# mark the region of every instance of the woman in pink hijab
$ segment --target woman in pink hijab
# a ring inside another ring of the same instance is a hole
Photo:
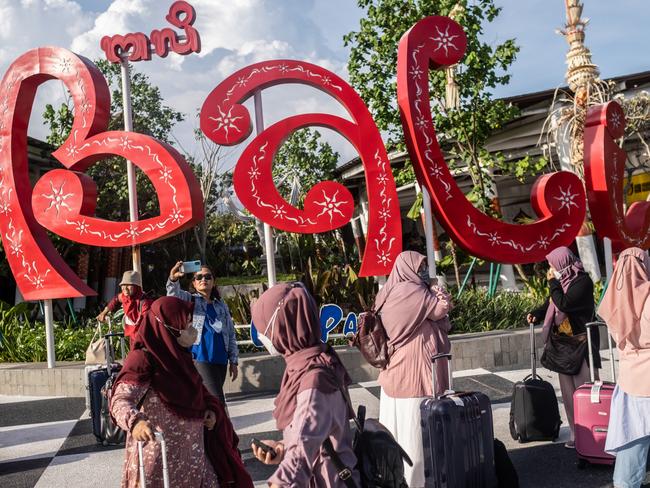
[[[352,446],[352,434],[348,424],[352,414],[343,393],[351,381],[336,352],[329,345],[322,343],[318,310],[315,300],[300,282],[275,285],[264,293],[254,305],[252,311],[252,318],[261,341],[272,355],[282,355],[287,363],[279,394],[275,401],[274,415],[279,430],[284,434],[281,442],[267,440],[262,441],[276,450],[275,459],[253,445],[253,453],[261,461],[267,464],[277,464],[278,468],[268,482],[271,487],[345,488],[346,484],[339,476],[333,461],[325,453],[323,443],[326,439],[330,440],[342,463],[352,470],[352,475],[358,486],[360,481],[359,474],[354,468],[357,462]]]
[[[568,335],[577,335],[586,331],[585,323],[593,321],[595,308],[593,292],[593,281],[585,271],[579,259],[566,247],[558,247],[546,256],[550,267],[547,274],[550,296],[541,307],[529,313],[527,317],[528,322],[537,323],[543,320],[543,340],[545,344],[553,328],[557,328],[558,332]],[[563,403],[570,428],[570,439],[565,443],[565,447],[575,449],[575,433],[573,397],[575,390],[590,379],[587,354],[586,354],[581,367],[576,375],[558,374]],[[597,370],[602,366],[599,351],[600,337],[597,328],[592,328],[591,333],[595,372],[595,377],[599,378]]]
[[[411,488],[424,487],[423,447],[420,420],[420,404],[422,400],[433,395],[431,372],[432,365],[430,359],[434,354],[450,352],[450,343],[447,335],[451,327],[447,315],[451,306],[451,297],[439,287],[429,285],[429,275],[425,255],[412,251],[405,251],[398,256],[389,277],[375,299],[375,310],[380,310],[382,321],[387,333],[392,354],[388,366],[378,375],[381,388],[379,421],[388,428],[413,462],[413,466],[404,463],[406,481]],[[438,362],[437,367],[437,394],[442,393],[448,386],[447,362]]]
[[[638,248],[629,248],[620,254],[608,288],[598,310],[598,314],[603,318],[616,342],[619,355],[619,372],[618,381],[613,394],[605,450],[616,456],[616,461],[613,481],[616,488],[638,488],[646,477],[646,465],[650,443],[650,301],[650,260],[646,252]]]

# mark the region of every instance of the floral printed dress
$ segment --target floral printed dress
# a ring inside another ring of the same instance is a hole
[[[218,488],[219,484],[214,469],[205,454],[203,434],[203,419],[183,419],[166,407],[153,390],[143,385],[119,383],[113,396],[111,412],[120,427],[127,432],[125,459],[121,488],[138,488],[139,482],[138,444],[129,433],[138,420],[150,420],[155,430],[163,431],[166,443],[170,486],[174,488]],[[162,458],[160,442],[148,442],[143,445],[144,466],[147,488],[163,487]],[[139,411],[137,403],[146,395]]]

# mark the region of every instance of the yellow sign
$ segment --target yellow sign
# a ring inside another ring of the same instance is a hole
[[[624,186],[627,190],[626,195],[626,202],[628,206],[635,202],[646,201],[650,192],[650,173],[646,172],[633,175],[631,178],[631,183],[628,187],[628,178],[624,179]]]

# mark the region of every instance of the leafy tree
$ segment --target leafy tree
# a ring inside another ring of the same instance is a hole
[[[273,173],[276,183],[280,182],[279,187],[280,192],[285,199],[289,198],[293,180],[297,177],[301,187],[300,202],[310,188],[319,182],[330,179],[337,164],[339,156],[326,141],[322,143],[319,132],[309,129],[302,129],[293,133],[278,150],[274,160]]]
[[[445,71],[433,71],[429,73],[432,116],[443,148],[451,157],[450,165],[454,167],[462,162],[467,164],[475,186],[470,198],[481,208],[486,209],[490,206],[491,169],[504,170],[522,179],[546,165],[545,159],[529,162],[528,158],[516,163],[506,163],[502,155],[489,153],[484,147],[489,135],[518,114],[517,109],[501,100],[495,100],[492,95],[492,89],[509,82],[510,76],[506,71],[514,60],[519,49],[512,38],[493,47],[482,39],[483,26],[497,17],[502,9],[492,0],[358,0],[358,4],[365,12],[365,17],[361,19],[359,29],[344,36],[345,45],[351,47],[348,69],[351,83],[367,103],[379,128],[388,134],[388,148],[404,150],[405,146],[396,99],[396,75],[398,43],[402,35],[421,18],[433,15],[448,15],[454,10],[453,18],[463,26],[468,42],[466,54],[457,67],[454,77],[459,89],[459,105],[450,107],[445,98],[447,79]],[[403,174],[397,175],[400,182],[415,179],[412,170],[407,164]]]
[[[200,258],[203,263],[207,263],[209,230],[211,217],[221,210],[222,198],[232,194],[232,171],[226,171],[226,165],[230,158],[233,151],[224,146],[216,144],[209,140],[200,129],[196,128],[194,132],[194,138],[196,142],[194,155],[190,155],[188,151],[182,148],[187,160],[192,166],[199,181],[203,197],[206,218],[194,227],[193,231],[195,240],[198,247]],[[197,119],[200,114],[197,110]]]
[[[309,129],[301,129],[292,134],[279,149],[275,156],[273,170],[274,179],[281,195],[288,201],[294,205],[302,204],[306,194],[313,186],[322,181],[331,180],[340,155],[326,142],[321,141],[320,132]],[[286,252],[281,254],[290,258],[290,268],[293,272],[298,265],[300,270],[304,270],[306,265],[306,257],[315,253],[320,257],[323,248],[334,238],[334,249],[338,246],[332,232],[315,236],[289,233],[279,231],[277,242],[286,246]],[[291,195],[295,180],[298,184],[298,195]]]

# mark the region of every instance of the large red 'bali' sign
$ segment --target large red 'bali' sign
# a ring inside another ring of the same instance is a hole
[[[432,16],[418,22],[400,40],[398,55],[397,92],[408,149],[419,180],[429,191],[436,214],[452,239],[470,254],[491,261],[514,264],[542,261],[551,249],[568,244],[574,240],[584,220],[586,208],[585,194],[581,180],[571,172],[558,172],[542,176],[535,182],[531,197],[531,204],[541,219],[529,225],[509,224],[482,213],[472,205],[458,187],[446,164],[438,144],[430,109],[428,68],[440,69],[457,63],[465,53],[466,37],[460,25],[447,17]]]
[[[5,252],[19,288],[26,300],[49,299],[93,295],[94,291],[79,279],[63,260],[48,238],[44,228],[75,242],[104,247],[118,247],[142,244],[164,238],[193,226],[203,218],[203,207],[200,187],[190,167],[172,147],[149,136],[132,132],[107,131],[110,103],[109,89],[101,73],[90,61],[65,49],[50,47],[31,50],[20,57],[8,68],[0,87],[0,231]],[[114,222],[93,217],[97,195],[95,183],[82,172],[102,158],[116,155],[131,160],[149,177],[155,187],[160,205],[160,216],[134,222]],[[52,170],[44,174],[32,190],[29,179],[27,152],[27,132],[33,101],[39,86],[50,78],[62,81],[71,94],[75,116],[69,137],[53,154],[67,169]]]
[[[400,210],[396,189],[389,162],[380,134],[367,108],[359,96],[344,80],[324,68],[301,61],[287,60],[272,60],[251,65],[238,71],[219,84],[208,96],[202,107],[200,117],[201,130],[217,144],[234,145],[246,139],[252,131],[251,116],[242,103],[257,90],[284,83],[301,83],[315,87],[336,98],[346,109],[353,121],[337,116],[320,113],[291,116],[265,129],[248,145],[238,161],[233,175],[235,191],[242,204],[258,218],[276,228],[292,232],[315,233],[336,229],[349,222],[353,212],[353,197],[342,184],[329,181],[318,183],[307,193],[303,210],[292,206],[277,192],[272,175],[272,164],[277,150],[292,132],[308,126],[319,126],[329,128],[339,133],[355,146],[364,165],[369,207],[367,244],[359,276],[387,275],[402,247]]]
[[[0,233],[8,261],[25,299],[60,298],[95,294],[69,268],[48,239],[45,229],[82,244],[112,247],[136,245],[163,238],[190,227],[204,217],[200,188],[189,166],[173,148],[149,136],[130,132],[106,131],[109,111],[109,91],[103,76],[91,62],[62,48],[40,48],[25,53],[10,66],[0,86]],[[320,182],[307,193],[304,211],[291,206],[279,195],[272,179],[272,160],[280,144],[294,131],[307,126],[329,127],[346,137],[357,149],[365,167],[369,201],[368,243],[360,275],[387,275],[402,246],[399,205],[387,155],[375,124],[357,93],[338,76],[320,67],[300,61],[276,60],[248,66],[229,77],[212,91],[201,109],[201,129],[216,143],[234,145],[251,135],[251,117],[242,103],[257,90],[283,83],[309,84],[337,98],[346,108],[353,121],[326,114],[305,114],[287,118],[261,132],[244,151],[235,169],[234,182],[238,197],[253,214],[274,227],[294,232],[324,232],[348,223],[354,207],[350,191],[335,182]],[[429,17],[417,23],[400,41],[398,63],[398,98],[408,147],[420,182],[428,188],[437,214],[453,240],[475,256],[506,263],[540,262],[552,248],[572,242],[584,220],[586,201],[581,181],[573,173],[559,172],[540,177],[534,185],[531,201],[541,220],[529,225],[510,225],[477,211],[459,190],[446,165],[437,142],[429,108],[428,71],[457,63],[465,53],[466,39],[460,26],[446,17]],[[592,217],[599,233],[612,238],[617,249],[633,245],[649,248],[647,203],[633,204],[625,216],[622,207],[622,182],[625,154],[613,141],[623,134],[624,116],[615,102],[590,110],[585,133],[585,175]],[[154,183],[160,205],[160,216],[136,222],[110,222],[93,216],[96,200],[96,184],[82,172],[104,156],[119,155],[136,163]],[[70,136],[53,155],[67,168],[47,172],[31,190],[27,157],[27,127],[37,87],[49,79],[61,79],[72,95],[75,116]],[[190,25],[194,18],[193,10],[183,21]]]
[[[584,137],[585,144],[584,157],[585,178],[590,211],[599,218],[593,218],[595,228],[599,235],[610,238],[615,252],[634,246],[646,249],[650,246],[650,202],[634,202],[625,213],[623,206],[625,196],[623,184],[627,154],[615,141],[624,135],[625,117],[621,107],[616,101],[588,109]]]

